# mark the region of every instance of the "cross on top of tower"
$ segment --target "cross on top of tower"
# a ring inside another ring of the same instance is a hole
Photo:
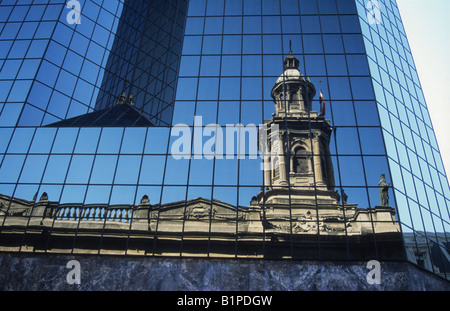
[[[296,69],[298,70],[299,65],[299,61],[292,53],[291,42],[290,40],[289,46],[290,44],[290,48],[289,55],[284,59],[283,64],[283,68],[284,70],[291,69]]]
[[[287,116],[298,117],[307,115],[310,112],[312,99],[315,95],[316,91],[314,86],[310,80],[302,75],[299,69],[299,60],[293,55],[292,50],[289,50],[289,54],[283,61],[283,72],[277,79],[273,88],[272,87],[271,95],[274,100],[276,111],[276,115],[281,116]],[[292,43],[290,41],[289,44],[290,49],[292,47]]]

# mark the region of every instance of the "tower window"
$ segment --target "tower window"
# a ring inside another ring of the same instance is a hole
[[[305,149],[304,148],[300,148],[295,151],[294,160],[294,170],[296,173],[303,174],[309,173],[310,169],[310,162],[309,157]]]
[[[274,178],[278,178],[280,175],[280,169],[279,164],[278,157],[275,157],[273,163],[272,161],[273,165],[273,176]]]

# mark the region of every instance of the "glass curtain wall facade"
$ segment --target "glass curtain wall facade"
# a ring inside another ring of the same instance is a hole
[[[357,1],[357,6],[376,100],[392,178],[397,205],[409,259],[427,269],[449,278],[448,252],[449,248],[449,185],[418,76],[396,1],[380,1],[380,10],[376,17],[378,21],[371,24],[367,14],[373,13],[374,6],[367,5],[364,1]]]
[[[408,260],[448,279],[449,275],[449,187],[426,106],[395,0],[219,0],[161,1],[128,1],[87,0],[82,3],[80,24],[68,24],[66,1],[3,1],[0,5],[0,105],[0,174],[1,214],[0,245],[4,251],[112,253],[128,255],[226,257],[325,260]],[[123,92],[128,106],[151,122],[145,126],[116,126],[111,121],[94,127],[90,121],[63,123],[72,118],[107,109],[109,120],[119,119],[120,96]],[[269,142],[269,158],[263,152],[264,142]]]
[[[119,95],[118,90],[122,90],[127,97],[132,96],[135,105],[153,124],[170,126],[172,116],[179,59],[181,51],[187,4],[181,1],[130,1],[124,8],[112,49],[113,55],[109,57],[106,65],[107,71],[94,108],[99,109],[114,106]]]
[[[114,40],[114,36],[123,5],[117,1],[111,1],[102,6],[101,2],[90,1],[85,3],[80,25],[76,24],[77,20],[72,21],[68,16],[75,18],[77,13],[66,8],[65,1],[2,1],[1,7],[2,21],[1,43],[2,47],[2,96],[1,101],[5,104],[2,110],[2,116],[10,126],[40,126],[93,111],[93,101],[97,96],[101,84],[105,66]]]

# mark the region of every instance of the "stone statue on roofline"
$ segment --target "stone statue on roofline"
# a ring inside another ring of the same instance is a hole
[[[385,176],[385,174],[381,174],[380,179],[378,186],[379,186],[380,200],[380,206],[389,206],[389,196],[388,192],[390,185],[391,184],[386,183]]]

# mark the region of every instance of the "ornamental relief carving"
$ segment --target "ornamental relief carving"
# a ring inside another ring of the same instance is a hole
[[[196,206],[191,206],[186,208],[185,213],[184,212],[185,219],[197,219],[195,220],[203,219],[207,218],[214,219],[217,212],[216,208],[211,208],[211,206],[198,205]]]
[[[289,218],[285,218],[284,222],[278,221],[283,219],[279,217],[275,220],[266,220],[266,229],[274,229],[288,233],[292,230],[293,233],[317,232],[317,230],[320,232],[328,232],[333,233],[345,232],[346,228],[351,227],[349,222],[345,223],[345,222],[335,217],[321,217],[318,221],[316,216],[313,216],[311,212],[307,211],[304,215],[301,215],[291,222],[289,222]]]

